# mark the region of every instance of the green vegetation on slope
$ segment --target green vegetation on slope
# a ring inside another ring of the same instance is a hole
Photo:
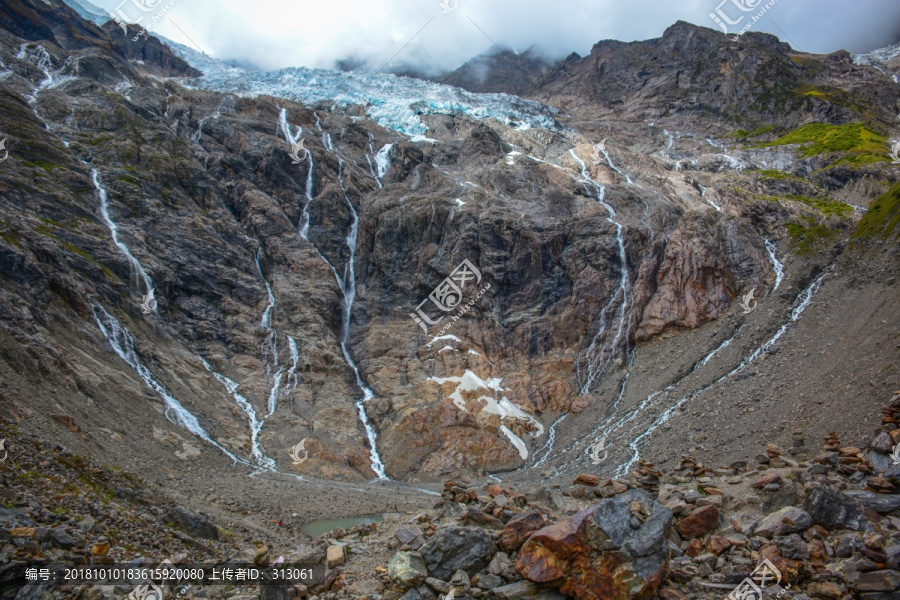
[[[883,238],[890,238],[900,221],[900,183],[896,183],[893,187],[870,204],[867,211],[856,227],[852,238],[872,238],[879,235]]]
[[[886,138],[873,131],[861,123],[855,123],[840,125],[834,125],[816,122],[802,126],[770,142],[762,142],[758,147],[775,146],[793,144],[807,144],[800,149],[801,156],[809,157],[829,152],[839,152],[851,154],[866,154],[871,155],[884,154],[887,150]]]

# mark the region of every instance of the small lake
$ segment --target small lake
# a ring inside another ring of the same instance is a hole
[[[310,522],[300,527],[301,531],[309,536],[314,537],[334,530],[338,528],[345,529],[349,529],[358,525],[380,522],[384,520],[384,514],[374,514],[357,517],[336,519],[327,519]]]

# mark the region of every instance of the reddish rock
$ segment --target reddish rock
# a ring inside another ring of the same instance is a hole
[[[713,535],[708,538],[705,545],[706,552],[713,554],[717,556],[732,545],[729,540],[723,537]]]
[[[762,488],[767,485],[773,483],[781,483],[783,478],[777,473],[769,473],[751,485],[755,488]]]
[[[597,486],[598,482],[598,477],[595,475],[585,473],[581,473],[574,479],[573,483],[577,485],[579,484],[591,487]]]
[[[687,600],[687,596],[683,593],[675,588],[666,586],[659,591],[658,596],[662,600]]]
[[[687,539],[699,537],[714,530],[718,524],[719,511],[715,506],[709,505],[695,510],[687,516],[676,522],[675,527],[681,537]]]
[[[499,529],[503,528],[503,524],[496,518],[473,506],[469,506],[465,514],[459,520],[464,524],[470,524],[479,525],[493,529]]]
[[[759,560],[767,559],[775,566],[782,575],[782,585],[785,585],[785,581],[796,581],[803,562],[782,557],[775,543],[769,543],[762,546],[759,551]]]
[[[532,510],[509,521],[503,529],[501,535],[500,543],[501,547],[513,551],[519,549],[532,533],[546,526],[547,522],[543,515],[537,510]]]
[[[515,569],[531,582],[555,585],[563,594],[583,600],[640,599],[652,598],[665,576],[669,550],[666,541],[672,518],[672,511],[656,501],[643,489],[632,489],[622,494],[606,499],[566,520],[544,528],[531,535],[521,548]],[[631,517],[638,504],[645,519],[635,530],[631,524],[635,522]]]
[[[685,554],[692,558],[695,557],[704,552],[704,548],[702,543],[699,538],[693,538],[688,544],[685,550]]]
[[[504,493],[504,491],[498,484],[493,484],[488,488],[488,492],[491,497],[495,497]]]

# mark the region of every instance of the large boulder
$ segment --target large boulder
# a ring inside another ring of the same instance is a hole
[[[812,490],[806,500],[804,508],[812,518],[813,523],[829,529],[843,528],[860,531],[872,529],[871,523],[865,515],[863,506],[859,500],[837,490],[830,488],[820,487]]]
[[[716,529],[718,525],[719,511],[714,505],[708,505],[695,510],[685,517],[679,520],[675,525],[675,527],[681,537],[687,539],[699,537]]]
[[[418,556],[408,552],[402,551],[396,553],[389,563],[389,573],[391,581],[405,589],[420,586],[425,580],[428,575],[425,564],[422,559]]]
[[[503,529],[501,533],[501,538],[500,542],[501,546],[509,550],[515,550],[519,549],[529,536],[536,531],[544,527],[548,524],[543,515],[538,510],[531,510],[509,521]]]
[[[429,574],[438,579],[448,581],[457,570],[464,570],[470,577],[485,568],[489,562],[496,549],[491,535],[482,529],[462,527],[452,527],[437,531],[427,543],[422,547],[421,552],[426,564]]]
[[[759,536],[770,538],[776,535],[786,535],[792,533],[803,531],[808,528],[813,524],[811,516],[805,511],[793,506],[786,506],[768,515],[761,520],[754,533]]]
[[[667,537],[672,521],[672,510],[655,501],[645,490],[634,489],[610,498],[563,521],[537,531],[522,545],[516,568],[521,575],[532,582],[549,584],[558,587],[562,593],[583,600],[639,599],[652,597],[665,576],[668,554]]]

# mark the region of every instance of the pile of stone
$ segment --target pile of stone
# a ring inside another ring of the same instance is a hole
[[[638,466],[634,474],[635,482],[636,486],[654,494],[659,493],[659,487],[663,474],[659,469],[655,468],[653,463],[645,460],[638,460]]]

